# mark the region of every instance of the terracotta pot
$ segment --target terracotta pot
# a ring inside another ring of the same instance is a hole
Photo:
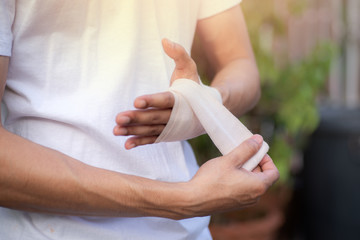
[[[273,210],[275,211],[268,212],[266,216],[262,218],[249,221],[241,222],[232,222],[228,224],[224,225],[214,224],[210,225],[210,230],[214,240],[234,240],[238,239],[245,240],[271,240],[275,239],[278,229],[282,226],[284,217],[280,210]]]

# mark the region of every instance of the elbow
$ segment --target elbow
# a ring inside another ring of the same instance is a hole
[[[257,69],[254,79],[255,83],[256,81],[256,85],[255,89],[256,88],[254,96],[254,105],[253,107],[258,103],[261,97],[261,83],[260,76],[258,71]]]
[[[261,83],[259,71],[255,63],[253,69],[251,76],[252,88],[252,97],[248,106],[248,111],[254,108],[260,100],[261,96]]]

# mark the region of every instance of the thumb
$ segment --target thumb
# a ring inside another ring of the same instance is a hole
[[[172,73],[171,83],[177,79],[181,78],[185,78],[193,80],[197,82],[199,82],[196,64],[195,63],[194,61],[186,51],[184,47],[179,44],[173,42],[168,39],[164,38],[162,41],[162,45],[165,52],[168,56],[174,60],[175,64],[175,68],[173,74]]]
[[[229,160],[234,167],[240,167],[253,156],[257,153],[262,145],[263,142],[263,138],[261,136],[256,134],[257,135],[254,135],[250,138],[242,143],[232,151],[228,154],[226,155],[229,159]]]

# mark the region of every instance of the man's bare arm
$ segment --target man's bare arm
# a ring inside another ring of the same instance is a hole
[[[77,215],[118,216],[161,216],[173,218],[180,218],[181,214],[176,205],[184,204],[179,201],[183,195],[182,183],[173,184],[154,181],[139,177],[127,175],[92,167],[59,152],[39,145],[18,136],[8,131],[0,123],[0,206],[21,210],[51,213]],[[0,56],[0,96],[3,95],[9,62],[9,58]]]
[[[262,143],[261,136],[256,136],[245,142],[228,155],[211,160],[206,164],[202,166],[194,178],[187,182],[171,183],[158,181],[101,169],[90,166],[59,152],[34,143],[9,132],[0,125],[0,206],[21,210],[56,214],[75,215],[108,216],[125,216],[129,217],[142,216],[157,216],[178,219],[207,215],[217,212],[240,208],[255,203],[257,198],[278,178],[278,173],[269,156],[264,159],[262,172],[247,172],[239,167],[258,151]],[[0,57],[0,95],[3,94],[9,58]]]
[[[259,74],[252,50],[244,18],[240,6],[238,5],[224,12],[214,16],[200,20],[197,26],[197,31],[201,44],[210,63],[216,74],[212,81],[211,85],[219,90],[222,96],[224,105],[234,114],[239,116],[252,108],[257,102],[260,96],[260,87]]]

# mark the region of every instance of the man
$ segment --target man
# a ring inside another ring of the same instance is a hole
[[[241,169],[241,165],[256,153],[262,143],[261,136],[255,136],[225,156],[211,160],[198,169],[190,147],[185,141],[152,144],[163,129],[169,119],[174,100],[168,91],[170,77],[197,80],[196,66],[188,55],[195,29],[217,73],[211,85],[220,92],[224,105],[236,115],[241,115],[255,104],[259,96],[259,83],[257,70],[238,1],[115,1],[107,0],[81,1],[1,0],[0,11],[0,83],[1,95],[8,110],[4,126],[0,128],[0,205],[0,237],[4,239],[210,239],[207,227],[210,218],[204,216],[217,212],[240,208],[254,203],[278,177],[278,171],[267,155],[253,173]],[[129,140],[120,135],[134,135]]]

